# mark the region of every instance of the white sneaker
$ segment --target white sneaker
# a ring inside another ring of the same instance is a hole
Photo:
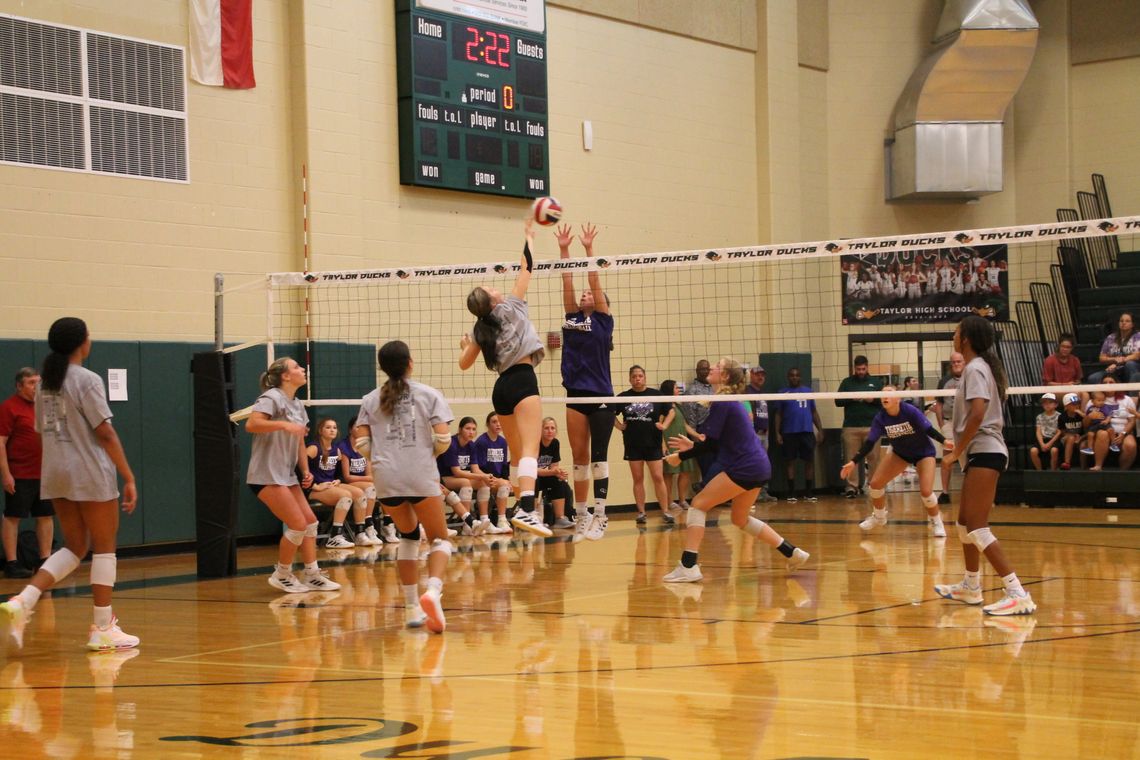
[[[458,536],[458,532],[454,529],[448,528],[447,531],[447,538],[454,538]]]
[[[399,543],[399,538],[394,523],[389,523],[382,526],[380,533],[381,533],[381,538],[384,543],[393,544]]]
[[[488,520],[488,524],[485,530],[485,535],[499,535],[505,532],[497,524]]]
[[[928,521],[931,531],[932,537],[937,538],[945,538],[947,534],[943,521],[941,519],[933,518],[929,518]]]
[[[976,588],[967,587],[963,581],[955,584],[940,584],[934,586],[934,591],[940,596],[944,598],[972,605],[982,604],[983,598],[980,586]]]
[[[474,521],[471,526],[464,522],[460,523],[460,533],[466,537],[471,537],[477,535],[476,531],[479,527],[480,523],[478,521]]]
[[[496,525],[498,534],[510,534],[514,532],[509,521],[505,515],[500,515]]]
[[[334,591],[341,588],[340,584],[331,580],[323,571],[319,570],[313,571],[305,570],[300,580],[309,589],[316,591]]]
[[[575,533],[572,540],[575,544],[585,539],[594,517],[593,513],[583,512],[576,516],[575,523]]]
[[[372,541],[372,546],[378,546],[384,543],[374,525],[370,525],[366,528],[365,532]]]
[[[539,521],[535,513],[531,512],[527,512],[520,509],[516,511],[515,515],[511,520],[512,525],[520,530],[524,530],[543,537],[549,537],[554,534],[549,528]]]
[[[427,621],[428,617],[424,610],[419,605],[411,604],[405,605],[405,624],[407,628],[419,628],[424,626]]]
[[[575,523],[564,516],[558,518],[557,517],[552,526],[556,529],[566,530],[575,528]]]
[[[426,617],[426,626],[432,633],[442,633],[445,629],[446,623],[440,599],[441,592],[430,587],[420,596],[420,606]]]
[[[8,635],[15,649],[22,649],[24,632],[26,625],[31,616],[32,612],[27,609],[18,598],[13,597],[0,605],[0,611],[7,620]]]
[[[479,536],[485,534],[491,526],[490,517],[483,517],[477,521],[474,527],[473,536]]]
[[[1036,609],[1036,605],[1027,591],[1024,595],[1012,595],[1007,591],[999,601],[984,606],[983,611],[989,615],[1000,616],[1032,614]]]
[[[587,531],[585,537],[590,540],[595,541],[602,539],[608,526],[608,517],[603,514],[601,515],[595,514]]]
[[[810,557],[810,554],[801,548],[795,548],[792,557],[787,559],[787,570],[790,572],[794,571],[802,567],[807,562]]]
[[[679,562],[675,569],[663,577],[664,583],[691,583],[700,581],[703,577],[698,563],[690,568],[686,568]]]
[[[372,538],[368,535],[366,531],[363,530],[355,534],[354,540],[355,546],[360,547],[372,546],[375,545]]]
[[[89,650],[98,651],[107,651],[137,647],[139,643],[139,638],[125,633],[119,628],[117,618],[113,618],[111,624],[106,628],[98,628],[94,625],[91,626],[89,638],[86,645]]]
[[[327,541],[324,548],[329,549],[350,549],[354,548],[355,544],[351,542],[342,534],[338,534],[330,538]]]
[[[887,525],[888,521],[886,515],[879,517],[872,513],[869,517],[859,523],[859,526],[862,530],[867,531]]]
[[[296,593],[305,593],[311,589],[299,580],[296,576],[291,573],[283,577],[279,577],[275,572],[268,577],[268,583],[273,587],[291,594]]]

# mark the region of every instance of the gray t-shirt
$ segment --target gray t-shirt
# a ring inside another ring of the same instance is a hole
[[[697,402],[685,402],[680,405],[684,416],[689,425],[695,429],[708,418],[710,410],[708,405]],[[694,378],[684,391],[684,395],[713,395],[712,385]]]
[[[42,436],[43,456],[40,486],[42,499],[64,498],[74,501],[110,501],[119,497],[115,466],[95,435],[94,430],[113,416],[108,405],[104,383],[99,375],[77,364],[70,364],[59,392],[48,392],[38,387],[35,396],[35,428]]]
[[[298,485],[296,472],[301,442],[298,437],[280,430],[268,433],[254,434],[251,454],[247,475],[247,483],[259,485]],[[273,421],[285,421],[308,426],[308,420],[304,404],[296,398],[291,400],[278,388],[272,388],[259,395],[251,411],[264,413]]]
[[[447,402],[438,390],[416,381],[408,381],[408,389],[397,402],[392,414],[387,414],[380,409],[380,389],[372,391],[363,398],[356,424],[369,426],[372,440],[371,453],[373,476],[378,498],[404,497],[423,498],[440,494],[440,479],[433,448],[433,426],[440,423],[450,423],[455,419]]]
[[[996,381],[988,364],[980,357],[975,357],[964,368],[956,394],[953,418],[953,425],[956,440],[960,438],[964,430],[968,407],[967,402],[977,398],[988,401],[980,427],[968,445],[965,455],[977,453],[1000,453],[1008,456],[1008,451],[1003,436],[1003,422],[1002,405]]]
[[[947,397],[939,397],[942,403],[942,416],[943,420],[952,420],[955,406],[955,396],[949,396]],[[944,379],[938,388],[954,390],[958,388],[960,383],[960,378],[956,378],[951,375]]]
[[[1056,410],[1050,414],[1042,412],[1036,416],[1036,426],[1041,429],[1042,437],[1047,443],[1058,432],[1060,415]]]
[[[526,301],[512,294],[507,296],[503,302],[495,306],[491,313],[500,321],[501,330],[496,347],[496,370],[502,372],[517,364],[528,356],[536,367],[545,356],[545,350],[529,317],[528,305]]]

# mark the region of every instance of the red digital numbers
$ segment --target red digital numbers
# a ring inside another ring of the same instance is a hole
[[[491,66],[509,68],[510,39],[509,35],[488,31],[484,32],[475,27],[470,26],[465,29],[469,36],[465,46],[466,59],[473,62],[485,63]]]

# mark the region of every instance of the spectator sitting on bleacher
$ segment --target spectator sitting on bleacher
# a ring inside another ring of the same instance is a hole
[[[1047,452],[1050,460],[1050,469],[1057,469],[1060,452],[1061,431],[1059,425],[1060,415],[1057,409],[1057,403],[1055,393],[1044,393],[1041,398],[1041,404],[1044,411],[1036,417],[1036,435],[1037,445],[1030,448],[1030,457],[1036,470],[1043,470],[1041,455]]]
[[[1106,365],[1105,369],[1091,374],[1088,379],[1089,384],[1100,384],[1106,376],[1112,376],[1122,382],[1140,382],[1140,333],[1135,331],[1133,314],[1124,311],[1119,317],[1117,330],[1109,334],[1103,343],[1100,352],[1099,361]]]
[[[1094,456],[1094,464],[1090,467],[1090,471],[1100,471],[1108,451],[1110,426],[1109,419],[1115,408],[1106,402],[1106,394],[1102,391],[1092,391],[1085,409],[1084,423],[1085,427],[1085,445],[1081,450],[1081,455]]]
[[[1056,353],[1045,357],[1042,374],[1044,385],[1079,385],[1083,376],[1083,370],[1079,359],[1073,355],[1074,339],[1072,335],[1066,333],[1059,336]]]
[[[1084,422],[1084,414],[1080,409],[1080,399],[1077,393],[1067,393],[1063,399],[1063,412],[1060,419],[1060,426],[1063,432],[1064,452],[1060,470],[1070,470],[1074,448],[1078,447],[1083,434]]]
[[[1122,392],[1108,396],[1108,401],[1114,405],[1114,410],[1108,421],[1111,426],[1108,450],[1112,452],[1119,452],[1119,466],[1121,470],[1130,469],[1135,461],[1137,453],[1137,442],[1135,434],[1137,427],[1137,405],[1133,398]],[[1106,378],[1105,383],[1116,383],[1112,378]]]

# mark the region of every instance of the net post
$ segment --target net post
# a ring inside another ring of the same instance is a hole
[[[224,307],[224,275],[221,273],[215,273],[214,280],[214,314],[215,328],[214,343],[216,351],[222,351],[224,347],[224,331],[223,327]]]
[[[273,332],[273,285],[271,276],[266,276],[266,326],[267,366],[272,364],[275,360],[275,350]]]

